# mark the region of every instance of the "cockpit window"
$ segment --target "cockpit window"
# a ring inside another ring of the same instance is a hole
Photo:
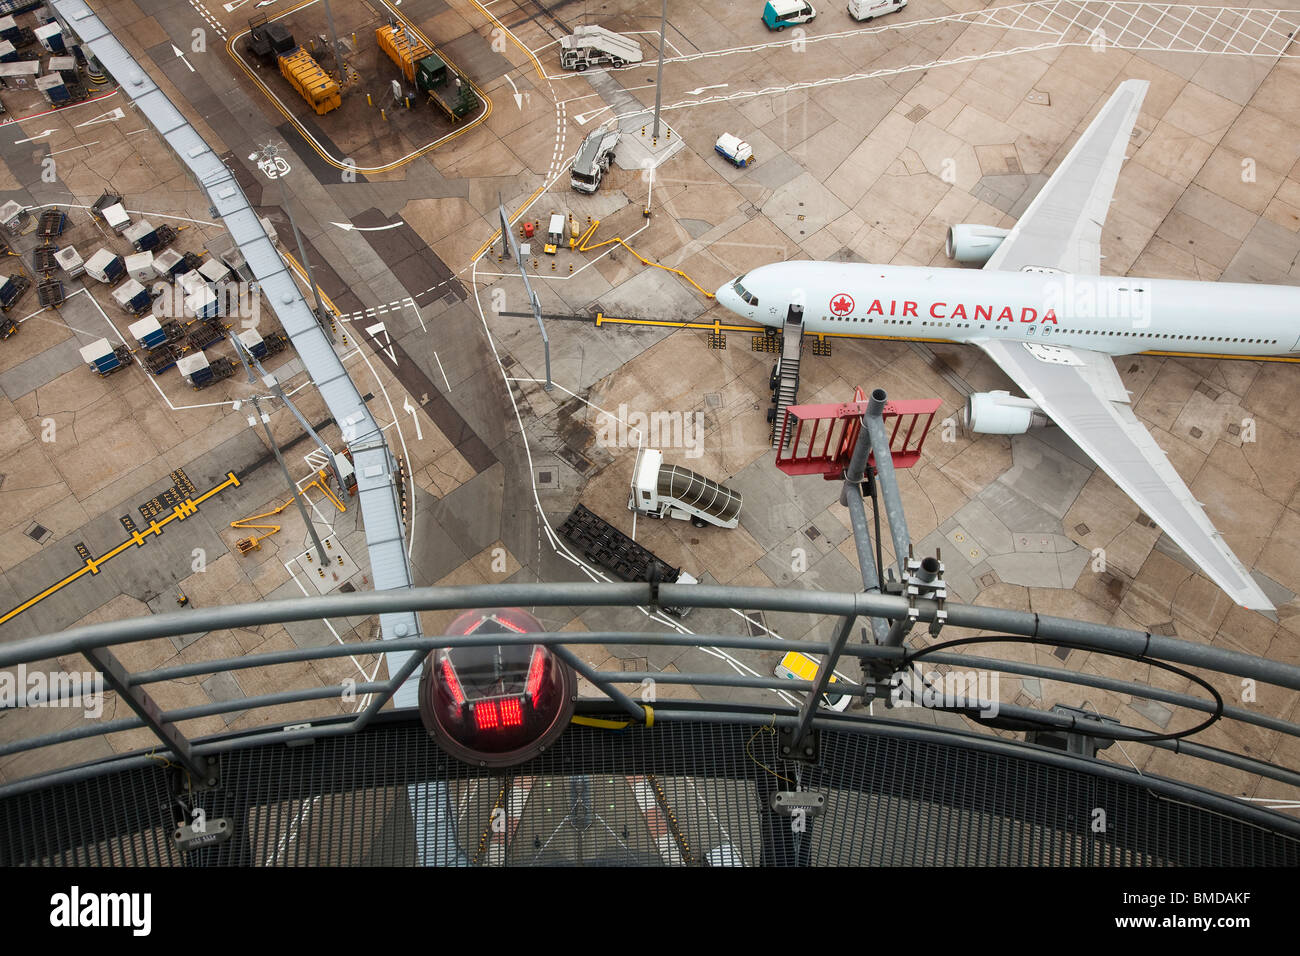
[[[745,289],[741,283],[739,278],[733,284],[733,289],[740,298],[746,303],[751,306],[757,306],[759,300]]]

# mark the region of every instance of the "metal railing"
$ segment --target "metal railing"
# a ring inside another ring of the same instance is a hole
[[[818,730],[872,735],[898,723],[876,713],[877,704],[944,711],[1000,733],[1025,732],[1028,743],[928,727],[923,733],[961,735],[964,745],[1020,752],[1024,760],[1088,767],[1093,774],[1146,787],[1161,779],[1095,757],[1110,742],[1140,744],[1299,787],[1300,773],[1251,753],[1228,750],[1191,739],[1222,720],[1292,738],[1300,735],[1300,724],[1225,702],[1211,680],[1227,675],[1300,691],[1300,667],[1173,637],[1008,609],[949,603],[938,560],[913,558],[882,415],[886,395],[877,389],[862,416],[862,431],[843,476],[840,499],[849,512],[862,574],[862,592],[647,583],[521,583],[354,593],[212,608],[81,626],[56,634],[0,645],[0,669],[82,653],[136,715],[0,743],[0,758],[99,735],[146,727],[159,739],[158,748],[0,785],[0,802],[164,764],[181,768],[198,785],[217,773],[223,754],[363,736],[433,648],[514,643],[545,643],[605,696],[604,707],[621,712],[623,726],[646,729],[673,723],[769,727],[782,735],[778,759],[796,761],[815,746]],[[244,627],[343,617],[402,615],[489,607],[611,607],[731,609],[804,613],[836,618],[830,640],[789,642],[775,636],[609,631],[443,636],[410,635],[365,642],[308,647],[136,671],[125,669],[111,649],[128,644]],[[978,688],[938,695],[918,671],[919,662],[1017,675],[1138,697],[1205,716],[1189,728],[1161,734],[1067,706],[1044,709],[982,696]],[[386,679],[299,688],[163,711],[147,689],[162,682],[359,654],[403,661]],[[598,670],[574,650],[591,643],[606,647],[694,647],[780,653],[793,647],[823,656],[813,681],[745,674]],[[1102,674],[958,652],[969,645],[1011,641],[1110,655],[1175,673],[1205,691],[1199,695]],[[178,728],[187,720],[348,696],[370,695],[354,714],[191,741]],[[1223,794],[1181,784],[1169,793],[1277,833],[1300,837],[1300,821]],[[621,688],[645,681],[754,694],[751,701],[647,702]],[[833,690],[871,704],[869,714],[835,714],[821,706],[836,668],[844,657],[859,659],[861,680],[836,682]],[[895,553],[908,556],[894,572],[874,549],[864,504],[864,490],[887,519]],[[800,706],[773,706],[765,691],[804,692]],[[914,628],[925,628],[938,643],[907,642]],[[849,640],[861,621],[864,640]],[[875,467],[868,474],[867,453],[874,452]]]
[[[998,660],[944,650],[952,644],[1016,639],[1109,654],[1178,671],[1193,667],[1300,690],[1300,667],[1176,638],[1005,609],[946,604],[947,627],[997,632],[911,651],[901,646],[852,644],[840,640],[862,616],[885,621],[931,623],[937,619],[937,601],[910,601],[895,595],[684,585],[540,583],[416,589],[405,593],[358,593],[211,608],[96,624],[0,646],[0,669],[80,652],[99,662],[105,648],[224,629],[334,617],[502,606],[668,606],[806,612],[838,616],[840,623],[832,642],[798,641],[798,649],[819,654],[839,653],[860,659],[868,673],[898,674],[920,661],[1022,675],[1130,694],[1209,715],[1201,725],[1177,734],[1160,734],[1083,715],[1055,712],[967,696],[941,702],[939,708],[978,718],[978,711],[997,712],[992,721],[1144,744],[1203,759],[1300,787],[1300,773],[1258,758],[1196,743],[1187,737],[1219,720],[1237,721],[1290,736],[1300,736],[1300,725],[1226,704],[1211,688],[1206,697],[1174,692],[1150,684],[1010,660]],[[354,734],[364,729],[433,648],[519,642],[548,644],[633,722],[701,719],[700,711],[666,711],[635,699],[618,686],[645,680],[696,687],[814,691],[818,682],[736,674],[602,671],[585,662],[573,649],[579,645],[700,646],[757,651],[785,651],[793,644],[780,638],[711,634],[616,632],[568,632],[424,637],[300,648],[132,672],[120,668],[105,677],[121,695],[161,682],[355,654],[413,651],[405,667],[387,678],[359,684],[309,687],[107,721],[0,744],[0,757],[102,734],[149,726],[158,734],[161,750],[114,760],[114,766],[144,765],[161,755],[202,776],[205,758],[227,750]],[[175,730],[180,721],[337,697],[346,694],[375,695],[356,715],[328,724],[252,731],[231,739],[191,744]],[[732,714],[709,710],[709,719],[769,724],[790,730],[797,746],[816,713],[811,692],[801,712],[763,704],[729,704]],[[935,706],[900,689],[897,681],[837,682],[835,691],[866,700]],[[105,772],[102,764],[68,769],[0,786],[0,797]],[[847,715],[837,721],[870,722],[874,717]]]

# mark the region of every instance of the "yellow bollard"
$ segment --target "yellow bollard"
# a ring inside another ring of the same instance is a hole
[[[551,264],[551,271],[555,271],[555,264],[556,266],[554,259],[552,259]]]
[[[568,268],[569,274],[573,274],[573,265],[574,264],[570,263]]]
[[[408,111],[410,108],[410,98],[411,97],[408,96],[404,97],[405,107]]]
[[[646,132],[647,126],[643,125],[641,129],[641,135],[643,138]]]
[[[387,117],[386,116],[386,112],[384,108],[381,108],[381,118],[386,121]]]
[[[367,102],[368,106],[373,106],[372,95],[368,91],[367,96]]]

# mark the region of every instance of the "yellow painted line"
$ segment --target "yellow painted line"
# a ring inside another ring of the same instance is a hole
[[[311,283],[305,270],[288,251],[284,251],[283,255],[297,274],[307,285],[310,291]],[[318,282],[316,287],[321,297],[323,304],[336,315],[341,316],[342,313],[320,286]]]
[[[454,71],[462,75],[484,103],[484,110],[478,118],[435,142],[393,163],[376,167],[359,167],[340,162],[329,155],[321,148],[295,115],[288,111],[235,51],[235,43],[252,31],[246,30],[228,39],[226,45],[228,54],[264,93],[271,104],[294,125],[305,141],[326,162],[337,169],[365,174],[385,172],[399,168],[427,154],[485,122],[493,112],[493,104],[490,98],[472,79],[462,73],[447,56],[424,36],[422,32],[401,13],[392,7],[388,7],[389,11],[401,20],[434,51]],[[319,0],[304,0],[273,18],[278,20],[289,14]]]
[[[757,334],[776,327],[755,325],[751,326],[723,325],[716,321],[712,323],[686,322],[611,317],[598,313],[595,322],[596,327],[607,325],[624,325],[680,328],[706,330],[717,332],[747,332]],[[1280,356],[1154,351],[1127,353],[1158,357],[1183,357],[1197,359],[1271,362],[1296,364],[1300,363],[1300,356],[1290,355]],[[962,345],[974,345],[970,341],[941,338],[890,336],[854,333],[804,331],[805,336],[848,338],[884,341],[902,341]],[[1113,355],[1115,360],[1125,355]]]
[[[533,64],[541,80],[547,80],[545,73],[535,55],[519,41],[509,29],[476,0],[471,0],[472,4],[512,42]]]
[[[546,183],[533,192],[509,218],[513,220],[522,214],[546,189]],[[501,231],[498,227],[493,233],[476,251],[471,257],[470,262],[475,262],[501,235]]]
[[[72,583],[88,572],[97,574],[101,566],[133,545],[142,546],[144,542],[142,534],[138,530],[127,539],[106,554],[99,557],[86,559],[85,565],[50,587],[14,608],[0,618],[0,626]],[[226,480],[203,495],[195,501],[186,500],[183,504],[189,506],[191,514],[197,512],[197,504],[203,502],[227,488],[239,485],[239,481],[232,472],[228,472]],[[165,525],[174,518],[184,519],[184,515],[179,514],[180,505],[161,521],[151,520],[149,530],[155,536],[160,535]]]
[[[1177,352],[1153,351],[1146,351],[1138,354],[1163,357],[1183,357],[1201,359],[1250,361],[1285,363],[1300,363],[1300,356],[1267,356],[1232,354]]]

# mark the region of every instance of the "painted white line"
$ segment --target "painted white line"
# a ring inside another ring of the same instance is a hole
[[[98,145],[100,141],[93,141],[93,142],[72,147],[57,151],[52,151],[47,155],[51,156],[57,155],[78,149],[87,148],[94,145]]]
[[[449,395],[451,391],[451,387],[437,352],[434,349],[433,354],[438,365],[439,370],[443,377]]]

